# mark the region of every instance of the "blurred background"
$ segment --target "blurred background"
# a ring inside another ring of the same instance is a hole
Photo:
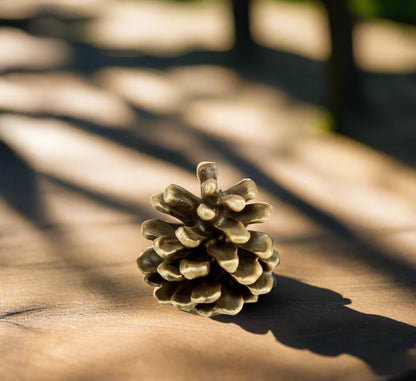
[[[282,254],[281,274],[332,289],[337,284],[337,291],[353,299],[353,308],[415,323],[411,304],[416,286],[416,3],[412,0],[283,0],[207,0],[157,1],[125,0],[1,0],[0,7],[0,282],[2,311],[52,306],[77,311],[90,303],[130,310],[134,301],[151,310],[154,302],[135,269],[136,254],[147,244],[139,234],[139,223],[153,215],[148,198],[173,182],[199,194],[194,171],[199,160],[217,161],[220,183],[223,189],[248,176],[259,185],[259,200],[273,203],[276,213],[261,229],[272,235]],[[16,356],[23,348],[48,347],[47,341],[31,339],[13,352]],[[47,369],[46,363],[36,369]]]

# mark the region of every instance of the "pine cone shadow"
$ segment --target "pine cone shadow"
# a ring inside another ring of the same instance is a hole
[[[263,334],[271,331],[277,340],[283,344],[296,349],[306,349],[314,353],[326,356],[337,356],[341,354],[348,354],[359,358],[367,363],[376,373],[384,375],[393,375],[416,367],[416,355],[408,352],[416,345],[416,327],[381,316],[362,313],[346,307],[352,302],[334,291],[309,285],[284,276],[276,276],[277,287],[270,293],[260,298],[258,303],[247,305],[237,316],[217,316],[212,319],[225,323],[234,323],[252,333]]]

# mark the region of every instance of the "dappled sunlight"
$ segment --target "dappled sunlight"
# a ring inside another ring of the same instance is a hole
[[[389,257],[407,261],[409,265],[416,266],[416,247],[415,230],[416,220],[415,189],[410,193],[405,194],[392,186],[387,187],[383,184],[402,176],[400,169],[403,165],[380,153],[376,153],[369,148],[353,142],[345,138],[328,136],[323,138],[301,138],[292,146],[291,154],[284,157],[278,157],[271,152],[262,151],[262,156],[257,155],[257,150],[247,146],[239,146],[238,151],[277,183],[281,184],[309,203],[333,216],[365,242],[376,247]],[[416,182],[416,171],[411,171],[408,167],[406,175],[409,181]],[[387,233],[391,229],[393,238]],[[404,241],[400,242],[402,236]]]
[[[140,153],[121,146],[105,138],[81,130],[69,123],[55,119],[43,119],[9,115],[2,115],[0,119],[0,136],[27,158],[36,171],[57,177],[80,185],[86,188],[99,189],[101,193],[133,202],[140,201],[147,204],[149,195],[153,193],[155,189],[164,189],[167,177],[175,178],[179,182],[185,183],[192,179],[193,175],[172,165],[167,165],[162,161],[158,162]],[[55,157],[52,162],[49,157]],[[31,136],[29,141],[26,136]]]
[[[408,26],[386,21],[373,21],[358,24],[354,31],[355,54],[359,67],[365,70],[377,72],[410,73],[416,71],[416,26]]]
[[[357,22],[354,35],[367,105],[350,116],[357,132],[355,141],[336,133],[325,95],[325,63],[330,53],[326,14],[316,2],[298,3],[258,0],[252,3],[252,26],[255,43],[233,48],[233,27],[230,1],[6,0],[0,2],[4,25],[17,25],[23,29],[0,28],[0,187],[0,290],[0,324],[4,338],[0,351],[0,377],[29,378],[33,375],[56,380],[155,379],[168,376],[169,380],[231,378],[268,380],[305,379],[365,378],[372,381],[393,375],[387,367],[410,369],[415,364],[416,316],[413,311],[416,286],[416,169],[363,143],[367,133],[390,145],[391,131],[398,126],[396,147],[411,150],[411,140],[402,145],[404,133],[413,130],[415,93],[412,81],[416,67],[415,28],[379,21]],[[199,196],[202,189],[194,174],[200,161],[216,161],[219,187],[224,191],[245,177],[255,180],[259,192],[253,201],[271,203],[273,213],[264,224],[251,224],[248,229],[263,231],[271,236],[283,260],[276,270],[276,289],[229,320],[205,319],[157,304],[136,268],[137,253],[151,244],[140,232],[141,222],[154,217],[179,222],[151,208],[150,197],[174,183]],[[222,347],[224,358],[216,356],[217,347]]]
[[[64,234],[66,246],[65,250],[66,258],[72,264],[89,268],[93,271],[100,271],[96,267],[110,264],[131,266],[132,253],[137,253],[137,241],[140,240],[137,222],[150,217],[153,213],[147,199],[130,201],[122,196],[99,190],[94,186],[82,184],[75,176],[69,180],[47,175],[39,174],[42,194],[46,196],[45,201],[49,217],[52,223],[60,229]]]
[[[184,95],[180,88],[167,77],[164,72],[146,69],[137,69],[109,68],[101,71],[96,74],[96,80],[105,88],[123,97],[133,105],[141,108],[146,111],[163,114],[168,113],[174,113],[180,108],[183,101]]]
[[[159,114],[167,114],[176,113],[185,108],[185,103],[194,98],[207,97],[220,97],[230,95],[237,91],[243,82],[234,71],[223,67],[211,65],[196,65],[194,66],[180,66],[165,70],[143,69],[128,69],[120,67],[113,67],[100,70],[94,74],[94,81],[106,89],[121,96],[133,105],[147,112]]]
[[[45,207],[48,211],[48,215],[51,221],[60,226],[67,227],[72,231],[83,231],[87,237],[89,230],[85,228],[95,224],[100,228],[109,228],[114,224],[130,224],[132,220],[144,218],[151,214],[151,207],[146,199],[127,199],[121,196],[116,197],[109,191],[97,189],[97,187],[92,184],[82,180],[82,176],[72,176],[57,177],[53,174],[38,172],[40,192],[45,196]],[[99,240],[100,235],[91,234],[91,239]],[[83,239],[72,240],[81,244]],[[100,237],[104,241],[107,237]]]
[[[273,128],[275,121],[273,117],[270,113],[251,105],[247,102],[236,100],[225,100],[223,101],[197,101],[193,103],[185,110],[184,115],[185,121],[192,125],[196,126],[207,132],[229,140],[235,139],[238,141],[250,142],[253,144],[267,144],[270,140],[270,132],[276,140],[280,141],[285,138],[278,133],[283,129],[274,130]],[[289,128],[285,132],[290,133]]]
[[[2,77],[0,80],[0,109],[5,111],[14,112],[35,113],[39,111],[42,107],[42,102],[38,95],[29,89],[25,86],[14,83]]]
[[[241,80],[239,91],[228,97],[221,97],[214,99],[193,101],[184,107],[182,116],[185,121],[194,127],[208,133],[230,141],[248,143],[255,146],[287,152],[292,143],[298,136],[307,133],[309,125],[315,124],[314,119],[322,119],[319,108],[306,105],[292,99],[284,93],[266,86],[252,84]]]
[[[270,48],[281,50],[314,60],[323,61],[329,57],[330,53],[329,29],[324,9],[317,1],[310,4],[300,3],[273,2],[264,0],[255,2],[253,8],[253,34],[259,43]],[[416,27],[381,20],[364,21],[358,20],[354,29],[354,48],[358,66],[363,70],[379,72],[400,73],[413,72],[416,68]]]
[[[199,192],[190,170],[200,159],[216,160],[222,167],[222,185],[225,189],[247,173],[247,168],[257,168],[264,198],[274,203],[278,198],[269,183],[280,184],[302,200],[332,216],[356,232],[364,241],[385,251],[399,252],[401,236],[410,257],[416,250],[408,234],[397,234],[393,240],[378,233],[387,229],[399,231],[415,224],[415,171],[360,144],[334,135],[322,134],[330,123],[325,109],[301,101],[281,88],[247,78],[240,70],[214,64],[184,64],[181,60],[159,70],[140,66],[140,57],[128,67],[103,55],[111,65],[97,63],[97,70],[87,74],[68,72],[6,74],[0,81],[0,109],[7,113],[0,118],[1,137],[26,158],[34,170],[61,193],[68,203],[53,202],[54,219],[68,225],[82,213],[81,203],[92,203],[85,210],[87,222],[96,215],[105,220],[112,210],[126,217],[140,211],[148,202],[149,195],[163,189],[171,179],[195,193]],[[215,2],[200,4],[179,4],[156,2],[119,2],[105,1],[95,11],[93,20],[85,23],[86,41],[93,41],[96,47],[117,50],[133,50],[161,56],[177,55],[195,49],[222,50],[229,48],[232,36],[229,9]],[[260,44],[321,62],[328,57],[328,44],[322,9],[309,5],[258,2],[253,11],[255,36]],[[6,28],[0,32],[0,43],[4,43],[5,69],[46,68],[49,52],[55,65],[62,65],[62,50],[69,58],[70,52],[63,41],[32,37],[25,32]],[[391,24],[358,24],[356,34],[360,65],[371,68],[371,54],[382,55],[378,50],[385,32],[394,41],[399,40],[389,57],[379,60],[382,70],[411,70],[413,59],[409,33],[400,39],[400,31]],[[285,212],[285,224],[273,216],[269,227],[278,235],[280,231],[287,240],[322,233],[324,228],[290,206]],[[67,2],[57,5],[44,1],[39,6],[57,11],[71,6]],[[22,47],[22,58],[13,50]],[[369,43],[374,50],[365,48]],[[18,116],[10,113],[33,115]],[[301,29],[309,33],[297,33]],[[43,60],[37,61],[37,53]]]
[[[263,225],[256,225],[276,238],[276,246],[282,245],[297,245],[303,242],[317,241],[326,244],[329,240],[325,228],[311,218],[307,216],[295,207],[278,199],[270,192],[266,191],[262,188],[259,188],[259,192],[258,199],[273,205],[273,212],[269,219]],[[283,262],[278,266],[291,266],[290,262]],[[314,258],[309,258],[308,261],[314,262]],[[255,224],[253,230],[257,229]],[[284,251],[291,250],[286,248]]]
[[[61,66],[69,61],[70,57],[70,51],[69,47],[65,42],[55,39],[34,37],[27,33],[18,29],[12,28],[0,28],[0,70],[23,69],[29,70],[32,69],[49,69]]]
[[[165,71],[165,75],[183,91],[187,97],[206,97],[225,96],[230,95],[239,90],[241,80],[235,70],[216,65],[205,65],[200,65],[176,66]]]
[[[117,95],[103,90],[95,86],[85,78],[78,75],[63,72],[57,73],[33,74],[11,74],[4,77],[0,82],[0,109],[18,112],[25,112],[42,115],[46,114],[76,118],[105,126],[114,126],[121,128],[128,126],[136,120],[134,113]]]
[[[310,4],[301,3],[277,2],[265,1],[263,0],[254,2],[253,11],[253,32],[254,36],[259,43],[268,47],[281,50],[292,53],[311,59],[321,61],[326,60],[330,53],[330,44],[327,32],[326,20],[323,8],[317,1]]]
[[[156,1],[146,2],[114,2],[102,8],[98,18],[86,27],[85,33],[87,41],[101,48],[120,50],[134,50],[160,56],[167,56],[180,54],[193,49],[201,49],[222,51],[231,47],[232,39],[232,33],[229,23],[229,17],[226,5],[215,2],[195,3],[176,3]]]
[[[330,136],[324,136],[324,137],[301,140],[294,148],[294,153],[300,161],[307,163],[310,168],[335,182],[339,181],[343,183],[367,185],[368,184],[391,193],[395,193],[399,197],[405,199],[407,203],[412,206],[416,206],[416,172],[412,168],[408,167],[386,155],[381,153],[355,141],[346,138]],[[319,151],[319,155],[314,154]],[[336,160],[332,159],[336,156]]]

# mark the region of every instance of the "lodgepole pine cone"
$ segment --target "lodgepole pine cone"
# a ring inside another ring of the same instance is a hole
[[[244,179],[226,191],[218,190],[216,164],[212,162],[201,162],[197,168],[197,176],[201,186],[201,199],[178,185],[169,185],[164,192],[151,196],[151,204],[155,209],[178,219],[184,224],[169,223],[158,219],[149,219],[142,224],[142,233],[146,239],[153,240],[153,246],[143,249],[137,260],[138,267],[143,272],[145,281],[155,287],[154,296],[160,303],[171,304],[179,309],[205,316],[221,314],[236,315],[242,308],[244,303],[256,302],[260,294],[268,293],[273,287],[272,272],[279,262],[279,255],[272,247],[272,238],[267,234],[255,231],[247,231],[248,224],[264,222],[271,215],[272,205],[265,203],[246,203],[257,195],[256,183],[249,179]]]

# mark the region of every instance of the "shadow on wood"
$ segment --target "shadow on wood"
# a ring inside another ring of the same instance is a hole
[[[23,158],[4,142],[0,140],[0,161],[2,169],[0,175],[0,196],[17,212],[30,220],[39,228],[47,228],[49,224],[45,212],[44,204],[39,192],[36,173],[28,163]]]
[[[43,180],[108,207],[131,214],[134,219],[140,221],[151,216],[140,205],[115,199],[98,191],[93,191],[79,186],[63,179],[46,174],[37,172],[24,158],[11,147],[0,140],[0,161],[1,165],[0,178],[0,199],[6,202],[12,209],[23,217],[37,230],[41,233],[45,241],[50,244],[56,261],[66,267],[68,271],[76,272],[81,278],[85,287],[93,294],[104,296],[112,306],[131,305],[139,296],[135,283],[131,283],[121,277],[115,278],[105,273],[106,266],[91,263],[89,254],[86,250],[83,256],[77,255],[80,249],[74,249],[74,243],[69,234],[65,225],[54,220],[52,216],[48,214],[48,209],[45,201],[47,196],[39,186],[38,182]],[[20,266],[16,263],[10,264],[0,252],[0,265],[8,267]],[[0,320],[19,313],[11,311],[0,315]],[[111,263],[108,267],[117,266],[117,263]],[[35,260],[32,269],[36,269],[37,264]],[[11,324],[20,325],[13,322],[8,322]],[[25,265],[31,265],[30,261]]]
[[[321,288],[306,284],[294,279],[282,276],[276,276],[277,287],[269,294],[260,298],[258,304],[246,305],[241,313],[235,316],[217,316],[212,319],[225,323],[235,323],[251,333],[264,334],[271,331],[277,340],[283,344],[296,349],[306,349],[314,353],[326,356],[337,356],[343,354],[348,354],[363,360],[376,372],[383,375],[393,375],[400,371],[408,370],[416,364],[416,357],[413,357],[407,352],[416,345],[416,327],[411,326],[382,316],[361,313],[345,306],[352,302],[332,290]]]

